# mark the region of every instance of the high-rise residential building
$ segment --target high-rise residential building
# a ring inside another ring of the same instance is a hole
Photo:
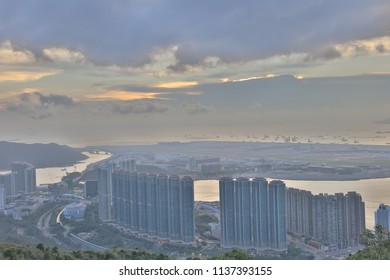
[[[176,175],[159,175],[130,172],[122,170],[115,170],[113,173],[113,218],[116,223],[120,225],[141,237],[164,240],[169,240],[174,242],[195,243],[194,203],[194,186],[192,178],[187,176],[181,178]]]
[[[11,165],[12,170],[16,175],[15,181],[16,191],[22,193],[30,193],[35,191],[36,185],[36,172],[35,168],[32,164],[24,162],[12,162]]]
[[[333,195],[325,194],[314,195],[310,192],[291,188],[287,189],[287,230],[291,233],[300,236],[311,238],[325,245],[335,248],[343,248],[358,244],[360,236],[365,231],[365,214],[364,203],[360,195],[355,192],[348,192],[347,194],[337,193]]]
[[[147,229],[148,235],[153,236],[157,236],[157,230],[158,226],[157,222],[157,218],[159,214],[158,211],[158,206],[157,199],[158,201],[157,192],[157,175],[155,174],[148,174],[146,178],[146,215]]]
[[[247,178],[242,178],[234,179],[225,177],[220,180],[219,190],[220,190],[221,234],[222,248],[233,248],[252,249],[258,251],[266,251],[270,250],[283,252],[287,250],[286,211],[285,184],[281,181],[268,181],[262,178],[256,178],[252,180]]]
[[[270,247],[276,250],[287,250],[287,239],[286,216],[286,187],[284,182],[279,180],[274,180],[269,183],[269,191],[268,195],[269,207],[269,233],[270,239],[269,241]]]
[[[235,204],[235,212],[237,225],[236,230],[236,241],[238,246],[242,248],[251,248],[252,238],[252,234],[251,229],[252,225],[251,214],[252,206],[251,199],[251,183],[248,178],[241,177],[235,180],[235,192],[234,196]]]
[[[286,203],[287,210],[287,227],[289,231],[299,232],[303,235],[308,236],[313,236],[313,194],[309,191],[302,190],[291,188],[287,188],[287,205]]]
[[[180,204],[181,204],[180,197],[180,177],[176,175],[172,175],[168,177],[169,186],[168,184],[169,203],[168,208],[169,206],[169,233],[170,239],[175,240],[179,240],[181,231]]]
[[[346,229],[347,235],[346,233],[347,238],[346,238],[345,242],[347,246],[359,244],[361,235],[364,233],[366,227],[365,224],[365,204],[362,200],[362,196],[354,191],[351,192],[349,192],[345,195],[346,197],[346,211],[347,225]]]
[[[14,172],[8,172],[10,173],[2,174],[0,176],[0,186],[2,185],[5,189],[6,193],[6,197],[13,197],[17,195],[16,184],[16,173]]]
[[[169,182],[168,180],[168,176],[164,174],[160,174],[157,178],[157,209],[158,213],[157,218],[157,232],[159,237],[163,239],[168,238],[169,232],[169,190],[168,186]]]
[[[147,233],[147,217],[146,212],[147,214],[146,207],[147,209],[146,200],[147,196],[146,185],[147,174],[145,173],[141,173],[137,175],[137,193],[138,215],[138,233],[142,235]]]
[[[219,180],[220,211],[221,235],[222,244],[226,248],[232,248],[236,246],[236,231],[235,206],[235,191],[234,182],[232,178],[228,177],[224,177]]]
[[[108,167],[102,167],[98,168],[98,208],[99,216],[102,221],[112,221],[112,195],[113,197],[112,188],[112,170],[109,165]]]
[[[113,220],[114,220],[120,225],[124,225],[125,221],[124,213],[127,211],[122,211],[122,207],[123,209],[125,204],[126,199],[124,196],[124,190],[126,187],[126,182],[122,173],[118,173],[116,176],[112,176],[113,183],[112,184],[112,214]],[[118,171],[114,171],[114,173],[116,172]]]
[[[375,212],[375,225],[377,225],[381,226],[387,230],[389,233],[390,231],[390,206],[384,204],[380,204],[378,208]]]
[[[0,185],[0,210],[4,209],[6,205],[6,192],[5,188]]]
[[[268,181],[263,178],[255,178],[252,182],[252,192],[251,196],[252,202],[252,212],[254,223],[253,222],[252,233],[253,240],[255,248],[266,248],[270,246],[268,245],[269,239],[269,229],[270,225],[269,212],[268,185]]]
[[[135,172],[136,170],[136,162],[133,158],[132,160],[124,160],[119,163],[120,168],[119,169],[119,170],[130,171]]]
[[[194,216],[195,218],[194,209],[194,182],[191,176],[184,176],[181,180],[181,188],[180,199],[181,203],[180,207],[181,221],[181,239],[185,242],[193,242],[195,234],[195,223]]]
[[[88,198],[93,198],[98,196],[98,181],[94,180],[87,180],[85,183],[85,196]]]
[[[196,158],[192,157],[191,156],[188,160],[188,162],[186,166],[186,168],[188,171],[192,171],[196,170],[197,166]]]
[[[138,213],[138,182],[137,184],[138,178],[138,174],[134,172],[130,172],[132,173],[127,174],[127,185],[129,190],[128,193],[129,196],[127,198],[129,202],[129,222],[128,227],[134,232],[138,232],[139,228]]]

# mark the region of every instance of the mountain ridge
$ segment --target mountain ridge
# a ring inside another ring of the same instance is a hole
[[[74,148],[64,145],[60,145],[55,143],[45,144],[38,143],[30,144],[19,143],[3,141],[0,141],[0,170],[11,170],[11,161],[24,161],[33,164],[36,168],[59,167],[71,165],[88,157],[82,154],[82,149]]]

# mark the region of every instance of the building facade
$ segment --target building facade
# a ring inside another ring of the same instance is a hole
[[[234,179],[226,177],[220,179],[219,184],[220,197],[221,229],[221,239],[223,248],[239,248],[247,250],[255,250],[259,252],[266,251],[274,251],[283,252],[287,250],[286,211],[286,200],[285,196],[286,188],[284,182],[276,180],[269,182],[263,178],[247,179],[249,178],[240,178]]]
[[[4,187],[0,186],[0,210],[3,210],[6,206],[6,191]]]
[[[36,172],[35,168],[32,164],[25,162],[13,162],[11,163],[11,167],[12,173],[16,174],[15,175],[15,182],[16,192],[19,193],[31,193],[35,191],[36,187]]]
[[[16,184],[16,173],[14,172],[8,172],[10,173],[2,174],[0,176],[0,188],[2,185],[5,189],[6,195],[5,193],[6,197],[13,197],[17,195]]]
[[[186,243],[195,243],[194,197],[194,186],[193,179],[188,176],[181,178],[175,174],[171,176],[130,172],[122,170],[117,170],[113,172],[113,219],[115,223],[127,229],[134,234],[144,238],[166,240],[171,242]]]
[[[112,220],[112,195],[113,197],[112,190],[112,170],[109,165],[108,167],[99,167],[98,170],[98,208],[99,218],[104,222]]]
[[[63,214],[66,219],[73,220],[80,220],[84,219],[86,208],[86,204],[79,202],[73,202],[65,207],[64,210]]]
[[[360,195],[355,192],[348,192],[347,194],[337,193],[333,195],[323,194],[314,195],[308,191],[289,188],[287,191],[287,229],[289,233],[299,236],[310,238],[330,247],[340,249],[359,244],[360,235],[365,232],[365,205]]]
[[[94,180],[89,180],[85,181],[85,196],[88,198],[93,198],[98,196],[98,181]]]
[[[390,206],[382,204],[380,204],[378,208],[375,212],[375,225],[377,225],[381,226],[387,230],[389,233],[390,231]]]

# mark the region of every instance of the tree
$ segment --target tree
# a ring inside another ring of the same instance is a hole
[[[40,244],[37,244],[36,248],[40,250],[40,251],[44,251],[45,248],[43,244],[42,243],[38,243]]]
[[[362,235],[361,240],[365,247],[365,248],[352,255],[347,258],[356,260],[358,259],[375,260],[390,260],[390,234],[386,229],[381,226],[377,225],[374,232],[368,230]]]
[[[219,256],[212,259],[223,260],[247,260],[254,259],[244,251],[237,249],[232,249],[234,250],[225,253],[221,256]]]

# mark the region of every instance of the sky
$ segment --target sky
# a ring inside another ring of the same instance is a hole
[[[340,135],[368,139],[380,136],[384,143],[390,140],[390,102],[390,2],[386,0],[298,0],[226,1],[152,0],[70,0],[64,1],[42,0],[0,0],[0,141],[56,143],[78,146],[106,144],[147,143],[169,141],[245,139],[249,136],[278,135],[295,136],[305,142],[310,135]]]

